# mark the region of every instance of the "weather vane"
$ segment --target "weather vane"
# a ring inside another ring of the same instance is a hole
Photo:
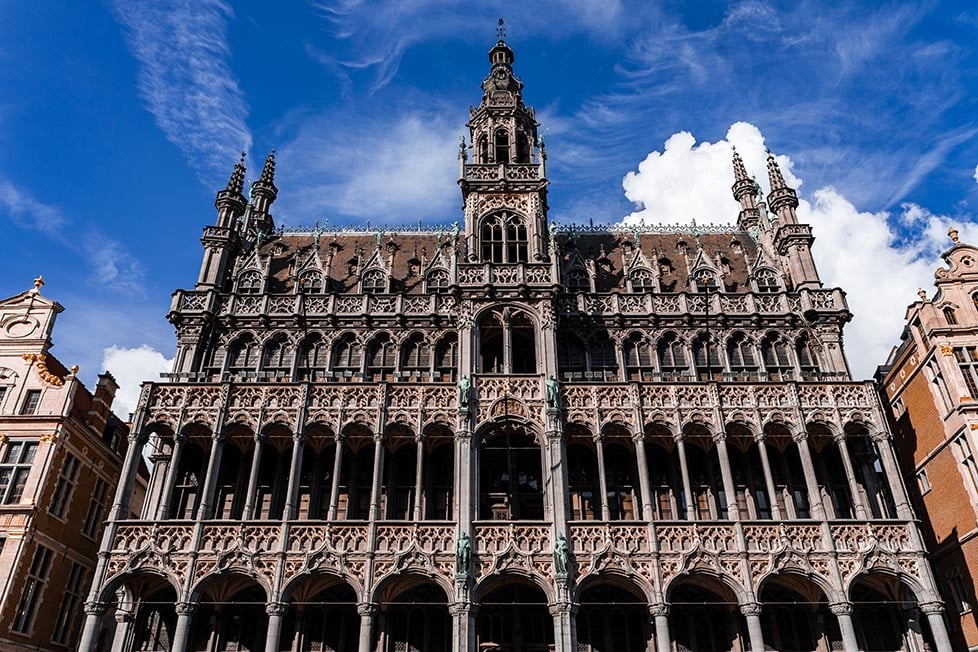
[[[500,40],[504,40],[505,35],[505,31],[504,22],[503,18],[500,18],[498,22],[497,35]]]

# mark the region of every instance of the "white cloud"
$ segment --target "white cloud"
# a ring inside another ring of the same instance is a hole
[[[55,233],[65,225],[66,220],[62,212],[59,208],[45,204],[26,194],[8,181],[1,181],[0,186],[0,208],[6,212],[14,223],[23,228],[28,228],[50,234]]]
[[[170,370],[173,360],[166,358],[163,354],[147,345],[132,348],[124,348],[112,346],[103,350],[102,368],[109,371],[115,378],[119,386],[112,410],[124,420],[130,412],[135,411],[139,396],[141,383],[145,381],[159,381],[159,374]]]
[[[222,0],[198,0],[191,2],[150,2],[146,0],[114,0],[115,14],[125,28],[129,47],[140,64],[138,84],[140,94],[168,140],[178,147],[197,172],[202,182],[212,186],[223,184],[238,153],[251,147],[252,137],[246,123],[248,109],[236,78],[229,67],[230,51],[226,35],[228,19],[233,14],[231,5]]]
[[[459,194],[456,184],[458,173],[458,137],[466,129],[437,114],[411,113],[347,123],[344,129],[335,126],[345,121],[334,116],[315,118],[304,123],[295,139],[280,149],[277,155],[279,176],[290,189],[275,205],[287,222],[309,224],[324,217],[335,223],[334,214],[370,219],[372,223],[415,223],[420,218],[428,222],[445,218],[458,206]]]
[[[975,171],[973,176],[975,179],[977,183],[978,181],[978,166],[976,166]]]
[[[958,224],[946,216],[936,215],[916,204],[904,203],[899,214],[861,211],[835,188],[823,187],[800,199],[798,218],[812,225],[816,241],[812,249],[822,281],[828,287],[842,287],[855,318],[845,329],[846,352],[855,378],[870,378],[876,366],[883,363],[902,330],[906,306],[915,301],[917,288],[932,288],[934,270],[940,265],[939,254],[950,245],[946,232],[952,224],[959,228],[963,241],[978,242],[978,225],[970,223]],[[624,219],[629,222],[643,220],[648,224],[670,224],[690,221],[734,223],[738,209],[730,190],[733,180],[730,145],[737,145],[749,173],[755,172],[766,194],[768,187],[763,136],[758,128],[748,123],[736,123],[730,128],[724,141],[697,143],[689,132],[679,132],[668,139],[662,152],[654,151],[622,181],[628,198],[639,204],[639,209]],[[777,158],[788,184],[797,189],[803,183],[791,171],[791,160],[783,156]]]

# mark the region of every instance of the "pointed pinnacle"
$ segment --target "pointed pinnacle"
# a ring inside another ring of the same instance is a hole
[[[733,149],[733,165],[735,177],[735,181],[739,181],[748,179],[747,172],[742,159],[734,146]]]
[[[226,187],[227,192],[239,195],[243,193],[246,169],[244,163],[246,156],[246,152],[242,151],[240,159],[235,165]]]
[[[273,148],[266,159],[259,180],[259,182],[266,185],[274,185],[275,161],[275,151]]]
[[[778,189],[787,187],[779,167],[772,153],[768,150],[767,166],[769,176],[771,191]]]

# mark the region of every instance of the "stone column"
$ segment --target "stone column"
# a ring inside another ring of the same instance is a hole
[[[571,622],[573,609],[571,603],[557,603],[548,606],[553,619],[555,642],[555,650],[564,651],[572,651],[577,649],[574,641],[572,641],[572,626]]]
[[[374,620],[378,611],[378,605],[374,603],[358,603],[357,610],[360,616],[360,624],[358,652],[372,652],[372,633]]]
[[[287,493],[287,497],[283,515],[285,520],[294,520],[296,516],[301,469],[302,460],[306,438],[305,434],[297,432],[293,436],[293,445],[291,458],[290,473],[288,480]]]
[[[884,431],[873,434],[872,438],[875,443],[886,478],[887,483],[894,501],[898,518],[909,521],[914,519],[907,494],[898,465],[895,458],[889,433]]]
[[[649,606],[649,613],[653,618],[655,629],[655,638],[656,652],[672,652],[671,638],[669,630],[669,605],[665,604],[653,604]]]
[[[853,607],[851,603],[847,602],[839,602],[829,604],[829,609],[837,619],[843,640],[843,648],[844,652],[859,652],[859,646],[856,638],[852,615]]]
[[[327,519],[331,521],[336,520],[338,507],[340,478],[342,470],[342,462],[344,451],[344,436],[339,434],[335,436],[335,445],[334,464],[329,506],[328,508]]]
[[[607,484],[604,455],[603,446],[603,435],[599,434],[594,436],[594,441],[598,465],[600,499],[599,503],[601,512],[599,519],[606,521],[610,519],[609,510]]]
[[[645,446],[645,439],[643,433],[636,433],[633,438],[636,454],[638,469],[638,476],[640,493],[642,504],[642,511],[640,518],[646,520],[651,521],[654,512],[651,499],[650,484]]]
[[[212,439],[212,444],[204,486],[202,492],[202,499],[196,516],[198,520],[208,520],[211,516],[211,511],[214,499],[223,446],[223,435],[214,432]]]
[[[696,518],[695,507],[693,501],[684,440],[684,435],[680,433],[674,437],[679,456],[685,502],[686,518],[691,521]]]
[[[254,513],[257,489],[257,484],[264,444],[264,435],[260,434],[256,434],[254,438],[254,452],[252,458],[251,466],[243,515],[243,520],[250,520],[254,518]]]
[[[818,484],[813,462],[808,444],[808,435],[806,431],[801,431],[793,435],[793,439],[798,447],[807,489],[809,496],[809,501],[812,517],[817,520],[825,520],[825,512],[822,504],[820,490]]]
[[[171,652],[186,652],[189,639],[190,629],[193,613],[196,607],[196,603],[178,602],[175,606],[175,610],[177,614],[177,620],[173,639],[172,643]]]
[[[769,495],[769,501],[771,505],[772,516],[773,520],[778,521],[783,519],[777,502],[776,489],[774,484],[772,472],[766,446],[766,436],[762,431],[755,439],[759,452],[763,470],[766,488]]]
[[[288,613],[289,605],[286,603],[277,603],[266,603],[266,612],[268,615],[268,622],[266,635],[265,652],[279,652],[279,647],[283,618]]]
[[[869,518],[856,477],[846,442],[846,436],[844,431],[835,435],[833,439],[837,445],[847,479],[853,503],[853,507],[856,519],[865,520]]]
[[[449,605],[449,611],[452,617],[453,629],[452,649],[461,652],[475,651],[475,620],[476,607],[470,603],[464,602],[457,602]]]
[[[937,652],[951,652],[952,650],[943,615],[944,607],[942,603],[937,601],[919,603],[918,606],[921,612],[925,614],[931,630],[936,647]]]
[[[715,434],[713,438],[717,449],[723,486],[726,499],[727,518],[731,520],[740,520],[740,515],[736,497],[736,489],[733,480],[730,465],[730,461],[726,443],[727,436],[725,432],[721,431]]]
[[[111,512],[110,520],[118,521],[129,517],[129,506],[132,493],[139,467],[139,462],[143,446],[148,439],[148,435],[143,433],[131,433],[128,438],[128,445],[125,459],[119,477],[119,482]]]
[[[179,470],[179,464],[184,446],[187,438],[185,434],[180,433],[175,435],[173,448],[164,483],[164,488],[161,496],[156,515],[157,520],[166,520],[169,515],[169,508],[176,482],[178,478]]]
[[[117,606],[115,616],[116,626],[112,641],[111,652],[125,652],[129,641],[134,618],[134,614],[131,610],[123,608],[121,604]]]
[[[78,648],[79,652],[91,652],[94,650],[101,617],[106,613],[108,606],[105,602],[89,601],[84,604],[84,612],[86,616],[81,635]]]
[[[747,622],[750,645],[751,652],[764,652],[765,648],[760,617],[761,609],[761,605],[757,603],[749,603],[740,605],[740,610]]]
[[[380,499],[382,480],[385,448],[384,447],[384,436],[379,433],[374,436],[375,445],[373,465],[373,471],[370,504],[370,519],[375,521],[381,518],[380,509]]]
[[[421,433],[416,436],[416,460],[414,501],[413,510],[413,518],[416,522],[422,520],[423,504],[422,498],[424,450],[424,437]]]

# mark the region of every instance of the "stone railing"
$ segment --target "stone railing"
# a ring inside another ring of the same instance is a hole
[[[481,264],[464,264],[459,266],[458,273],[458,282],[461,287],[490,285],[497,286],[515,286],[519,285],[536,286],[548,286],[554,284],[550,265],[525,263],[509,264],[479,263]]]
[[[823,290],[803,290],[798,293],[759,294],[753,293],[717,293],[708,295],[692,293],[662,294],[655,293],[639,294],[602,294],[582,293],[561,295],[558,308],[563,314],[612,315],[616,314],[635,315],[657,314],[728,315],[776,314],[801,313],[813,310],[830,312],[846,310],[846,302],[840,289]]]
[[[469,181],[521,181],[536,180],[540,178],[540,166],[536,164],[498,164],[466,164],[464,170],[465,179]]]

